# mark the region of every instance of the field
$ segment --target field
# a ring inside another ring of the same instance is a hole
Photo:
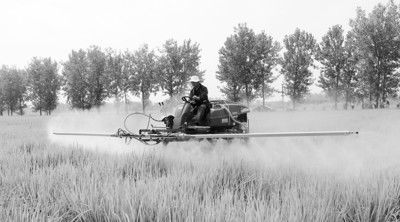
[[[336,137],[256,139],[246,144],[239,141],[228,143],[221,141],[211,145],[206,142],[189,142],[164,146],[148,147],[135,143],[128,145],[116,139],[57,138],[49,135],[52,130],[112,132],[121,124],[123,115],[98,112],[59,114],[50,117],[28,116],[0,117],[0,221],[302,221],[400,221],[400,153],[399,146],[400,114],[398,110],[355,110],[349,111],[313,111],[252,113],[250,129],[255,132],[326,130],[360,130],[360,136]]]

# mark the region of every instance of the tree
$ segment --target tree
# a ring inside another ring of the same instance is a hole
[[[106,57],[104,52],[102,52],[100,48],[96,46],[92,46],[87,50],[88,72],[88,80],[87,82],[89,95],[88,96],[91,106],[99,106],[103,103],[104,99],[108,97],[109,93],[107,89],[109,88],[110,80],[107,76],[105,71],[106,67]]]
[[[347,109],[350,101],[354,101],[355,96],[357,95],[356,91],[359,83],[357,75],[357,65],[359,61],[359,57],[357,55],[355,47],[354,38],[353,38],[351,33],[347,33],[346,40],[344,46],[344,54],[345,62],[343,67],[342,80],[342,87],[344,92],[345,104],[344,108]]]
[[[39,59],[35,57],[32,60],[27,69],[28,79],[29,98],[32,103],[34,111],[39,111],[41,116],[44,110],[49,116],[51,113],[51,111],[55,109],[57,105],[57,101],[58,97],[57,94],[61,86],[60,78],[58,75],[58,71],[57,62],[53,61],[49,58]]]
[[[227,96],[227,99],[236,102],[240,101],[240,94],[242,87],[240,79],[240,74],[238,64],[235,60],[237,56],[237,52],[234,40],[231,35],[225,42],[223,47],[219,50],[219,63],[218,67],[217,76],[216,76],[218,80],[225,83],[227,85],[220,91]]]
[[[141,96],[143,113],[144,112],[149,99],[150,94],[156,90],[158,82],[156,78],[157,66],[157,61],[156,56],[153,50],[149,51],[148,45],[144,45],[144,46],[137,50],[134,54],[134,63],[131,90],[135,95]]]
[[[121,89],[123,96],[125,104],[129,103],[128,102],[128,100],[127,96],[130,89],[132,85],[132,81],[131,78],[134,74],[134,54],[127,50],[123,53],[122,58],[122,64],[121,83]]]
[[[273,68],[280,62],[280,58],[279,53],[281,49],[279,42],[273,41],[272,37],[267,35],[265,32],[261,32],[261,33],[257,35],[257,42],[256,47],[258,59],[256,64],[255,71],[257,78],[253,83],[255,88],[260,90],[263,103],[263,106],[265,106],[265,96],[269,96],[274,91],[270,85],[275,79],[272,72]],[[262,87],[260,89],[259,83]]]
[[[182,45],[178,45],[178,41],[171,39],[166,41],[161,51],[161,55],[159,59],[159,65],[157,79],[159,80],[159,84],[162,90],[171,97],[175,95],[182,94],[187,88],[187,82],[191,76],[199,76],[201,79],[205,71],[200,71],[199,67],[200,63],[200,51],[198,43],[192,43],[190,39],[188,40],[184,40]]]
[[[4,86],[5,88],[4,82],[3,75],[2,77],[2,72],[0,72],[0,116],[2,116],[5,109],[6,109],[5,97]]]
[[[362,9],[358,8],[356,18],[350,21],[351,31],[355,39],[356,47],[360,62],[365,66],[361,66],[360,75],[363,75],[360,81],[365,81],[363,84],[368,92],[370,101],[374,100],[375,107],[379,107],[380,103],[386,101],[389,96],[396,96],[398,89],[400,80],[400,76],[397,70],[400,65],[400,15],[399,8],[391,1],[386,5],[378,4],[368,16]]]
[[[259,60],[257,53],[257,37],[252,29],[248,28],[246,24],[240,24],[234,28],[234,34],[227,38],[224,45],[219,52],[219,62],[220,62],[217,73],[217,79],[226,83],[226,87],[222,89],[222,92],[226,93],[228,98],[232,98],[234,101],[238,101],[241,91],[243,90],[248,103],[256,97],[254,83],[256,80],[256,76],[254,67]]]
[[[92,105],[89,99],[88,86],[88,61],[86,56],[86,52],[81,49],[78,51],[72,51],[67,62],[64,63],[63,75],[65,79],[64,90],[67,96],[67,100],[73,108],[84,109],[90,109]]]
[[[313,56],[315,52],[315,46],[316,42],[312,34],[297,29],[294,33],[284,38],[284,44],[286,51],[284,52],[284,56],[282,64],[282,73],[284,74],[285,86],[287,93],[290,97],[292,101],[293,105],[293,109],[295,109],[297,103],[303,99],[305,94],[309,92],[309,86],[313,83],[312,74],[309,69],[313,64]]]
[[[227,85],[220,90],[231,100],[239,102],[241,93],[245,93],[244,94],[248,103],[259,95],[261,95],[263,99],[263,104],[265,104],[265,97],[270,91],[268,86],[274,79],[272,76],[272,70],[277,64],[279,60],[279,55],[280,47],[278,42],[273,41],[273,38],[264,32],[256,35],[252,29],[248,28],[246,24],[240,24],[234,28],[234,34],[227,38],[223,46],[219,51],[219,64],[217,74],[217,79],[225,83]]]
[[[110,48],[106,49],[106,67],[105,69],[106,75],[108,79],[109,85],[108,90],[109,92],[115,99],[118,102],[120,98],[123,94],[124,92],[123,88],[125,79],[123,74],[124,60],[123,55]]]
[[[343,70],[346,63],[344,41],[343,29],[340,25],[336,25],[331,27],[327,33],[322,37],[322,41],[319,45],[316,55],[316,59],[320,62],[322,66],[321,73],[319,80],[320,87],[330,95],[334,97],[335,109],[337,109],[338,100],[340,95],[342,91],[343,79]]]
[[[104,99],[110,95],[110,79],[106,72],[106,56],[104,52],[102,52],[100,48],[96,46],[92,46],[86,51],[81,49],[78,51],[73,51],[69,56],[69,60],[64,65],[63,75],[66,81],[64,89],[67,95],[67,99],[73,108],[85,109],[89,109],[95,106],[99,106],[103,103]]]
[[[11,115],[18,110],[20,115],[24,114],[23,110],[26,106],[25,102],[26,98],[26,82],[27,80],[25,71],[15,68],[11,68],[6,66],[2,66],[0,70],[0,79],[2,83],[2,93],[3,103],[7,109],[8,115]]]

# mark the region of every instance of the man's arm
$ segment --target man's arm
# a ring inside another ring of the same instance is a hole
[[[202,102],[208,98],[208,89],[204,86],[203,86],[199,96],[199,100]]]
[[[190,99],[193,99],[194,93],[194,89],[192,89],[189,94]]]

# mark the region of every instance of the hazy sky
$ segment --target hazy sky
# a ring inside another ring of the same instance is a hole
[[[233,33],[233,27],[240,23],[246,23],[257,32],[264,30],[281,43],[285,35],[292,33],[298,27],[312,33],[319,42],[321,37],[331,25],[340,24],[347,30],[349,19],[355,17],[357,6],[369,11],[379,2],[386,3],[386,1],[370,0],[304,0],[300,1],[292,0],[249,0],[245,1],[211,0],[155,0],[139,1],[117,0],[110,1],[98,0],[93,1],[73,0],[0,0],[0,64],[15,65],[19,67],[25,67],[33,56],[44,57],[51,57],[59,61],[65,61],[72,49],[86,48],[90,45],[98,45],[104,48],[109,47],[123,50],[127,48],[134,50],[144,43],[148,43],[151,47],[158,48],[170,37],[180,41],[189,38],[199,43],[201,48],[201,69],[206,70],[205,83],[209,89],[211,97],[216,97],[220,95],[217,86],[221,84],[214,78],[218,63],[218,51],[222,46],[227,37]],[[314,86],[313,90],[318,91]]]

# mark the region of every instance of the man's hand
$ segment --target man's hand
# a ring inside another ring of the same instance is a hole
[[[201,99],[197,96],[193,96],[193,100],[198,100]]]

